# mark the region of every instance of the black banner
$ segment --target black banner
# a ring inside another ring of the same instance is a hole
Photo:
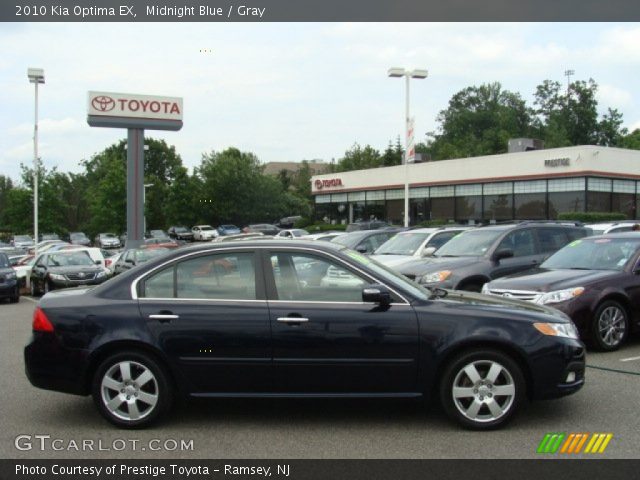
[[[550,21],[640,21],[640,2],[633,0],[503,0],[325,0],[318,1],[298,0],[182,0],[178,1],[156,0],[16,0],[0,2],[0,21],[7,22],[212,22],[265,22],[312,21],[326,22],[339,21],[374,22],[509,21],[527,22]]]
[[[518,480],[585,480],[596,479],[619,480],[635,478],[640,467],[640,460],[405,460],[173,460],[0,460],[0,480],[111,480],[174,480],[254,479],[265,478],[295,480],[301,479],[310,480],[364,480],[391,479],[422,480],[509,479],[517,476]]]

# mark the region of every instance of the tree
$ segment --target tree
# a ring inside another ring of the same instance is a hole
[[[344,157],[340,159],[335,169],[337,172],[374,168],[383,166],[383,158],[377,150],[368,145],[362,147],[356,143],[346,152]]]
[[[229,223],[245,225],[253,221],[270,221],[290,213],[289,209],[296,203],[290,194],[286,194],[281,183],[275,178],[263,175],[263,168],[254,154],[241,151],[235,148],[229,148],[222,152],[213,152],[203,155],[202,162],[196,173],[202,182],[203,196],[212,200],[205,211],[199,212],[210,224]]]
[[[624,136],[620,141],[620,146],[624,148],[640,150],[640,129],[635,129],[634,131]]]
[[[502,153],[507,151],[508,139],[516,137],[525,137],[531,135],[531,111],[519,94],[503,90],[500,83],[496,82],[476,87],[468,87],[455,94],[449,102],[448,108],[440,112],[437,118],[440,133],[431,133],[427,135],[432,138],[428,146],[434,158],[439,160]]]

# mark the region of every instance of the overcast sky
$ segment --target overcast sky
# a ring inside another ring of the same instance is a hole
[[[331,23],[93,24],[1,24],[0,29],[0,147],[0,173],[18,179],[20,163],[32,164],[34,91],[25,74],[28,67],[44,68],[47,83],[40,87],[40,154],[47,169],[54,166],[63,171],[80,171],[79,162],[126,136],[123,130],[88,127],[86,120],[86,92],[90,90],[180,96],[184,98],[184,128],[178,132],[146,132],[175,146],[188,168],[199,164],[201,153],[233,146],[255,153],[262,162],[339,158],[355,142],[383,149],[403,131],[404,103],[404,82],[386,77],[388,67],[428,68],[429,79],[411,81],[411,105],[416,124],[416,141],[424,141],[424,133],[436,129],[435,118],[454,93],[468,86],[497,81],[511,91],[520,92],[531,106],[534,88],[546,78],[566,82],[564,70],[575,69],[574,81],[592,78],[600,85],[598,96],[601,112],[612,106],[622,111],[627,129],[640,128],[640,24],[578,23],[421,24],[375,23],[335,24]]]

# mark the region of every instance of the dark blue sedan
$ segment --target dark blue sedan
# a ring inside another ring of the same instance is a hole
[[[584,384],[585,350],[569,317],[548,307],[472,293],[425,289],[358,253],[338,244],[263,240],[201,245],[177,250],[90,289],[67,290],[44,295],[35,311],[32,337],[25,349],[26,372],[33,386],[80,395],[92,395],[99,411],[109,421],[121,427],[139,427],[152,423],[168,411],[175,396],[200,397],[437,397],[449,415],[467,428],[488,429],[504,425],[525,399],[558,397],[578,391]]]

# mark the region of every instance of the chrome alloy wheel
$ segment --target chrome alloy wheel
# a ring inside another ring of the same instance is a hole
[[[133,421],[142,419],[150,415],[158,403],[159,395],[158,383],[151,370],[140,363],[133,361],[123,361],[115,364],[106,371],[102,379],[100,388],[102,400],[108,411],[114,416],[125,421]]]
[[[515,382],[511,374],[503,365],[491,360],[477,360],[465,365],[457,374],[452,385],[452,394],[455,406],[462,415],[472,421],[481,423],[492,422],[506,415],[514,403],[516,392]]]
[[[612,305],[605,308],[600,314],[597,322],[598,334],[601,340],[606,346],[612,347],[616,347],[623,341],[626,331],[625,313],[619,306]]]

